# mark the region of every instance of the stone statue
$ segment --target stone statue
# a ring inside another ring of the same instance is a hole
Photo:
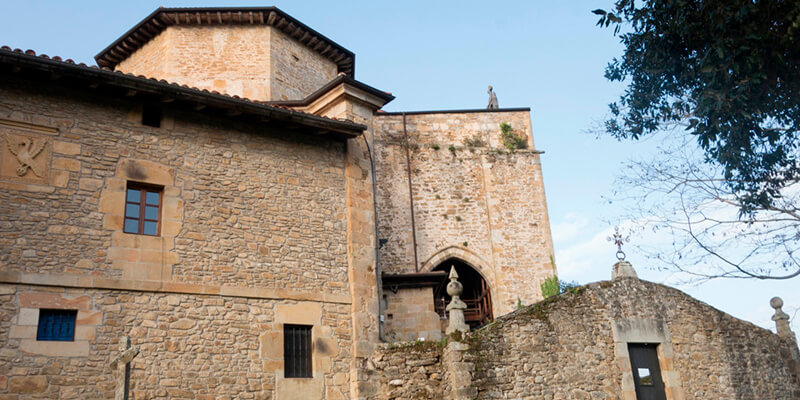
[[[451,269],[449,277],[450,281],[447,286],[446,290],[451,297],[451,302],[447,305],[446,309],[449,313],[449,323],[446,329],[446,334],[450,334],[459,331],[463,333],[469,332],[469,327],[465,321],[464,310],[468,307],[459,297],[463,292],[463,285],[458,280],[458,275],[453,265]]]
[[[493,89],[492,85],[488,86],[488,92],[490,96],[489,98],[489,102],[487,108],[488,109],[498,109],[499,107],[497,97],[493,90]]]
[[[119,351],[120,353],[110,364],[111,368],[117,370],[117,385],[115,393],[115,400],[129,400],[130,374],[130,364],[134,357],[139,354],[139,350],[138,346],[131,347],[131,343],[129,337],[122,337],[120,341]]]

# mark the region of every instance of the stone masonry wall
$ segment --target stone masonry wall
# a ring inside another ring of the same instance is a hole
[[[277,101],[303,99],[335,78],[338,71],[337,65],[313,50],[301,44],[277,29],[273,29],[270,38],[270,66],[271,70],[270,81],[271,89],[270,100]]]
[[[412,114],[405,117],[409,143],[416,223],[417,247],[420,272],[429,270],[450,256],[461,258],[479,271],[491,286],[495,316],[512,311],[518,299],[528,303],[541,299],[539,282],[554,274],[553,253],[539,154],[533,147],[529,112],[525,111]],[[406,154],[402,115],[377,113],[375,120],[375,155],[376,163],[379,237],[388,241],[380,250],[381,270],[388,273],[415,272]],[[528,148],[510,152],[501,145],[500,126],[503,121],[511,124],[517,134],[527,138]],[[485,144],[472,148],[465,145],[466,139],[479,139]]]
[[[143,45],[142,47],[129,57],[121,61],[115,68],[118,71],[162,79],[175,79],[167,70],[167,65],[169,59],[170,46],[174,43],[173,30],[165,30]]]
[[[399,399],[408,400],[444,399],[444,385],[442,381],[445,374],[442,358],[442,344],[438,342],[422,342],[418,341],[386,345],[382,345],[371,359],[370,364],[377,372],[380,388],[374,399],[389,400]]]
[[[270,26],[232,26],[171,26],[119,64],[116,70],[161,79],[256,100],[300,100],[336,77],[337,71],[336,64]]]
[[[463,360],[449,360],[442,354],[442,343],[413,342],[384,345],[372,359],[381,383],[381,389],[375,399],[417,398],[538,399],[556,400],[577,399],[616,399],[635,400],[627,343],[651,343],[647,336],[663,338],[657,348],[662,377],[665,382],[667,399],[728,399],[747,400],[800,398],[800,379],[792,369],[791,348],[794,344],[766,330],[730,316],[669,287],[635,279],[598,282],[517,310],[462,338],[458,335],[448,337],[450,346],[466,347]],[[450,372],[473,378],[464,388],[478,395],[455,397],[447,377]],[[632,328],[628,339],[624,338],[626,328]],[[648,326],[653,329],[635,332]]]
[[[351,344],[350,308],[348,304],[322,304],[219,296],[53,288],[34,286],[0,284],[0,399],[113,399],[115,379],[109,363],[117,355],[120,336],[130,336],[133,346],[139,346],[140,352],[131,365],[131,399],[288,399],[300,395],[305,398],[348,399]],[[299,322],[313,324],[313,379],[287,379],[283,378],[282,341],[282,324]],[[84,346],[72,346],[75,342],[35,342],[35,316],[26,311],[42,307],[80,309],[75,341],[88,343]]]
[[[0,131],[11,140],[27,137],[46,143],[49,149],[37,156],[49,175],[44,181],[29,171],[21,178],[10,172],[0,178],[0,271],[4,276],[34,282],[85,285],[67,275],[96,280],[105,279],[106,286],[119,287],[119,280],[135,281],[174,282],[201,294],[206,287],[247,287],[267,297],[331,297],[349,303],[344,144],[258,126],[231,123],[225,126],[214,120],[168,110],[161,129],[141,125],[135,104],[78,97],[40,86],[35,93],[4,78],[0,96]],[[123,234],[121,225],[126,177],[165,186],[162,237]],[[8,161],[12,156],[6,151],[0,157]]]
[[[790,373],[790,363],[783,357],[788,351],[787,343],[771,332],[734,318],[669,287],[633,279],[591,284],[573,293],[563,294],[515,312],[472,334],[469,340],[476,367],[474,384],[479,388],[477,399],[517,398],[568,399],[632,399],[632,389],[623,381],[631,369],[626,346],[615,342],[614,326],[621,321],[652,321],[665,326],[667,342],[659,345],[659,355],[662,374],[668,383],[667,396],[671,399],[780,399],[800,398],[800,381]]]
[[[434,310],[433,287],[422,287],[420,288],[401,288],[395,292],[391,290],[384,291],[384,296],[386,300],[385,319],[385,327],[387,341],[404,341],[422,338],[426,340],[441,340],[442,332],[441,318]]]

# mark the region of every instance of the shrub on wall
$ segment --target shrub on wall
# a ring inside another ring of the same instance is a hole
[[[556,295],[560,293],[560,287],[558,278],[555,276],[551,276],[541,283],[540,288],[541,286],[541,292],[544,299],[548,298]]]
[[[581,291],[580,286],[577,282],[563,282],[558,280],[557,276],[551,276],[544,281],[540,286],[542,295],[544,299],[553,296],[563,293],[570,291],[569,292],[577,293]]]
[[[500,124],[501,132],[501,138],[504,146],[508,149],[512,151],[516,149],[522,149],[526,148],[527,144],[524,138],[516,134],[510,124],[504,122]]]
[[[474,136],[464,139],[464,145],[469,148],[476,147],[485,147],[486,143],[485,142],[480,136],[481,135],[474,135]]]

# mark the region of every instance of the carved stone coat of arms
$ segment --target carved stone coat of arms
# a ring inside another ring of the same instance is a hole
[[[48,174],[49,158],[49,138],[24,135],[17,135],[9,133],[0,134],[2,158],[2,163],[0,166],[0,175],[5,178],[10,178],[16,180],[24,180],[41,181],[46,179]]]

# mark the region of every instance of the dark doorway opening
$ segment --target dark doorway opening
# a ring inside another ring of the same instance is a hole
[[[657,344],[645,344],[629,343],[628,347],[634,379],[636,398],[640,400],[666,400],[665,389],[662,379],[657,352]]]
[[[451,266],[454,266],[459,276],[458,281],[463,285],[464,289],[461,299],[466,303],[467,307],[465,311],[465,319],[470,328],[474,329],[483,325],[493,320],[493,313],[491,295],[488,284],[481,274],[468,264],[458,259],[453,258],[445,261],[433,268],[433,271],[443,271],[449,274]],[[434,289],[435,310],[442,317],[446,317],[447,313],[445,309],[450,300],[450,296],[446,293],[446,286],[450,279],[446,279],[445,281]]]

